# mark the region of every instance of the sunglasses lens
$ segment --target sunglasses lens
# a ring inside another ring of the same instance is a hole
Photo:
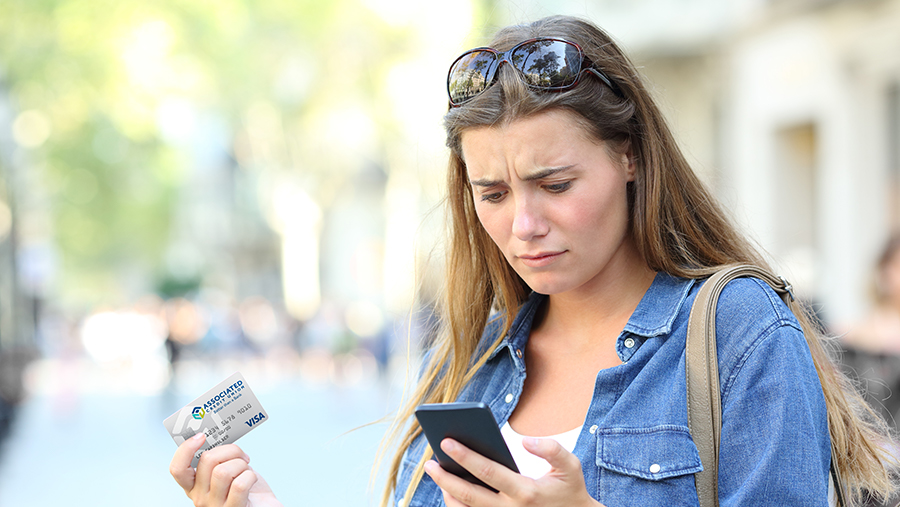
[[[477,50],[465,54],[458,59],[451,68],[448,80],[448,90],[452,104],[459,104],[473,97],[485,89],[489,84],[494,72],[497,56],[492,52],[481,50]]]
[[[523,45],[516,49],[511,58],[515,67],[521,70],[527,83],[533,86],[543,88],[557,88],[569,86],[576,81],[582,62],[582,57],[578,47],[573,44],[557,40],[539,40]]]

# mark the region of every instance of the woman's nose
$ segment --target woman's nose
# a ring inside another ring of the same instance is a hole
[[[531,199],[518,199],[515,204],[515,216],[513,217],[512,232],[520,241],[529,241],[533,239],[547,234],[549,228],[538,203],[535,202]]]

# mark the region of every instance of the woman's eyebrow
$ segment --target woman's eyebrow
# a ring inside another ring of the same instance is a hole
[[[522,178],[523,181],[534,181],[549,177],[573,168],[574,165],[561,167],[544,169],[528,175]],[[475,179],[477,180],[470,180],[470,185],[478,187],[491,187],[503,183],[503,180]]]
[[[557,174],[566,171],[576,166],[570,165],[556,168],[549,168],[538,171],[532,174],[527,175],[521,179],[525,181],[533,181],[543,179]]]
[[[501,180],[475,179],[477,180],[470,180],[470,185],[478,187],[492,187],[500,184],[503,181]]]

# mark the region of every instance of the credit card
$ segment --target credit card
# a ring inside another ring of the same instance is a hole
[[[196,434],[202,432],[206,435],[205,443],[194,456],[190,466],[196,467],[202,452],[224,444],[232,443],[268,419],[268,415],[240,373],[237,372],[164,420],[163,423],[177,445],[179,445]]]

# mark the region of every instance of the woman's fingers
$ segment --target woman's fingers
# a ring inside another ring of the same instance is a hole
[[[486,493],[492,493],[485,488],[473,484],[468,481],[446,471],[435,460],[429,460],[425,465],[425,470],[428,474],[442,490],[445,503],[448,507],[470,507],[476,500],[480,491]]]
[[[219,505],[224,504],[232,497],[230,492],[234,486],[234,481],[245,472],[249,470],[249,464],[244,460],[240,458],[235,458],[216,465],[211,474],[209,497],[213,505]]]
[[[194,455],[204,443],[205,437],[204,433],[199,433],[184,441],[177,449],[170,464],[170,473],[181,487],[187,492],[193,489],[195,481],[195,471],[191,465]]]
[[[508,494],[516,492],[523,487],[523,477],[508,468],[469,449],[455,440],[447,438],[442,441],[441,447],[444,452],[460,465],[486,484],[497,490]],[[456,499],[467,505],[494,505],[497,499],[496,493],[450,474],[438,466],[434,471],[439,475],[441,483],[435,477],[435,482]]]
[[[205,441],[202,433],[187,440],[179,446],[170,464],[170,473],[196,505],[208,505],[230,507],[244,507],[248,504],[252,489],[254,493],[254,504],[280,506],[266,482],[249,467],[249,456],[233,443],[207,450],[201,455],[196,470],[190,466],[193,458]]]
[[[527,451],[546,460],[551,466],[552,470],[568,475],[576,475],[582,478],[583,474],[581,464],[577,457],[563,448],[562,445],[552,439],[527,437],[523,439],[523,445]]]
[[[227,498],[224,507],[245,507],[248,501],[251,488],[256,484],[259,478],[252,469],[248,468],[234,478],[230,485]]]
[[[527,450],[549,462],[552,468],[549,473],[537,480],[530,479],[514,472],[502,465],[482,456],[450,438],[441,442],[441,449],[455,461],[479,479],[496,489],[498,493],[470,483],[446,471],[432,460],[426,463],[426,471],[442,489],[447,507],[493,507],[504,505],[554,507],[569,507],[577,505],[601,505],[589,495],[586,489],[580,461],[575,455],[567,451],[557,442],[551,439],[526,438],[523,443]]]
[[[210,490],[213,479],[213,471],[221,464],[234,459],[240,459],[249,464],[250,458],[238,445],[228,444],[222,446],[207,450],[201,456],[197,467],[193,491],[203,494]]]
[[[445,438],[441,443],[441,448],[455,461],[483,482],[498,490],[508,490],[521,476],[505,466],[485,457],[450,438]]]

